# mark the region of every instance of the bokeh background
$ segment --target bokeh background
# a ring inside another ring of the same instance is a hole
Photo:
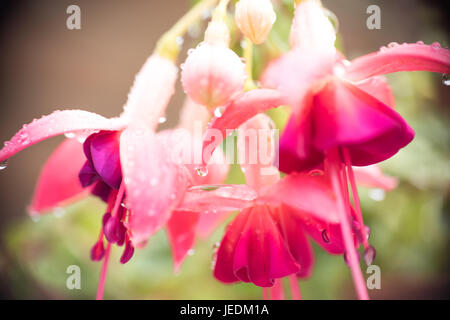
[[[51,0],[3,0],[0,4],[0,140],[8,140],[24,123],[56,109],[81,108],[107,116],[114,116],[120,113],[135,74],[153,50],[156,41],[189,7],[191,1],[171,0],[108,0],[55,1]],[[383,195],[373,190],[361,189],[362,204],[366,222],[371,228],[371,242],[377,249],[376,264],[382,268],[382,289],[369,292],[374,299],[449,298],[449,260],[450,156],[449,113],[450,89],[442,84],[441,75],[420,72],[391,74],[389,78],[396,97],[397,109],[416,130],[416,139],[397,155],[383,164],[385,172],[399,178],[400,183],[397,189]],[[0,299],[94,299],[101,264],[89,261],[89,250],[97,237],[104,205],[95,199],[88,199],[63,210],[57,210],[34,222],[27,216],[27,208],[39,171],[49,154],[63,138],[54,138],[26,150],[11,160],[7,169],[0,172]],[[187,259],[179,274],[173,275],[170,249],[164,231],[159,232],[144,249],[137,251],[129,264],[119,265],[120,250],[113,250],[106,286],[105,298],[141,299],[261,299],[261,290],[251,285],[224,285],[214,280],[210,268],[213,244],[223,235],[221,228],[209,239],[198,242],[194,254]],[[324,5],[339,17],[339,46],[351,58],[376,50],[390,42],[414,42],[421,40],[429,44],[436,41],[449,46],[449,9],[446,1],[412,0],[323,0]],[[316,267],[312,278],[299,282],[305,299],[354,298],[350,273],[341,256],[328,256],[316,247]],[[292,13],[289,1],[281,1],[283,5],[270,40],[282,49],[287,49],[287,34]],[[66,9],[71,3],[81,6],[82,30],[66,29]],[[81,266],[82,290],[66,289],[66,267],[73,264]],[[168,109],[168,121],[161,128],[175,126],[184,95],[178,82],[178,90]],[[381,7],[381,30],[367,30],[366,25],[366,9],[372,3]],[[193,28],[191,36],[185,39],[184,50],[196,44],[195,33],[199,32]],[[241,182],[243,177],[234,169],[228,181]],[[262,68],[266,63],[257,50],[256,57]]]

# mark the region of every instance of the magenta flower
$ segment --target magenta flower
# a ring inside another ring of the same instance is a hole
[[[120,118],[107,119],[93,113],[79,110],[56,111],[23,127],[0,151],[0,161],[5,161],[20,151],[42,140],[63,134],[71,137],[86,138],[83,145],[75,138],[65,140],[49,158],[40,175],[30,209],[31,215],[38,215],[52,208],[63,206],[90,193],[100,197],[107,203],[107,209],[102,221],[102,226],[98,240],[91,250],[91,258],[96,261],[104,259],[97,298],[103,297],[103,289],[111,244],[126,245],[120,260],[124,264],[132,257],[135,246],[142,246],[151,235],[167,223],[173,210],[182,198],[187,188],[195,183],[221,183],[225,177],[229,167],[225,166],[210,168],[211,174],[207,180],[197,176],[192,169],[188,170],[184,164],[171,161],[171,153],[175,150],[193,146],[183,141],[163,138],[169,136],[171,132],[154,133],[160,118],[163,114],[173,91],[178,69],[172,62],[155,54],[150,57],[138,75],[129,96],[124,112]],[[103,238],[106,238],[108,244],[105,250]]]
[[[240,281],[253,283],[262,287],[273,287],[272,296],[276,296],[277,282],[281,277],[292,276],[291,283],[296,284],[295,276],[306,277],[311,274],[314,261],[313,253],[306,235],[311,237],[328,252],[334,254],[341,254],[345,251],[338,222],[336,202],[328,179],[324,176],[295,173],[280,180],[278,170],[270,164],[263,165],[260,161],[252,165],[246,157],[247,162],[241,164],[246,177],[247,185],[197,186],[187,192],[178,210],[186,212],[200,211],[208,215],[221,214],[239,209],[238,214],[228,226],[217,252],[214,267],[214,276],[222,282],[231,283]],[[261,138],[258,143],[258,150],[249,150],[249,144],[243,144],[241,137],[245,136],[245,130],[269,130],[273,125],[267,116],[258,115],[240,127],[238,146],[240,153],[248,154],[252,152],[260,154]],[[296,297],[300,297],[295,284],[292,289]]]
[[[334,48],[335,33],[317,0],[307,0],[299,3],[296,7],[295,17],[291,30],[291,42],[292,50],[270,64],[262,78],[262,85],[275,89],[285,94],[288,103],[292,108],[292,115],[280,142],[280,170],[286,172],[301,171],[324,167],[331,180],[338,202],[339,219],[352,273],[359,296],[364,299],[368,298],[363,278],[359,268],[357,253],[352,246],[351,227],[348,217],[352,215],[352,208],[347,187],[348,182],[352,191],[357,220],[361,230],[365,233],[356,187],[355,176],[351,166],[364,166],[377,163],[391,157],[414,138],[414,131],[399,114],[392,108],[393,100],[391,91],[382,75],[393,72],[423,70],[447,74],[450,70],[450,52],[436,43],[430,46],[421,43],[397,45],[393,43],[377,52],[358,58],[351,62],[346,61]],[[213,120],[205,135],[204,150],[210,150],[220,143],[220,138],[209,141],[212,132],[234,129],[257,113],[265,111],[274,105],[247,105],[245,109],[230,104],[225,110],[222,116]],[[370,265],[374,252],[364,236],[365,254]]]

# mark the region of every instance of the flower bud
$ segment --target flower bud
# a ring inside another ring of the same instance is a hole
[[[245,66],[237,54],[225,46],[212,44],[205,42],[190,52],[182,68],[182,75],[181,79],[184,90],[189,97],[194,101],[209,108],[213,108],[224,105],[229,101],[237,94],[243,91],[246,75],[245,70]]]
[[[290,44],[292,48],[303,48],[309,50],[313,50],[318,52],[322,52],[334,55],[335,51],[334,43],[336,39],[336,36],[334,28],[327,16],[319,0],[304,0],[296,5],[294,17],[291,28],[290,35]]]
[[[235,13],[235,20],[238,27],[244,35],[250,39],[254,44],[260,44],[265,41],[276,19],[276,15],[270,0],[241,0],[236,4]]]

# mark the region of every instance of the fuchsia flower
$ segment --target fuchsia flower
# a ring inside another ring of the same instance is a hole
[[[360,298],[368,298],[363,278],[359,268],[357,253],[353,248],[351,236],[351,226],[347,218],[353,214],[347,187],[349,182],[353,194],[356,217],[363,233],[365,233],[356,187],[355,175],[351,166],[364,166],[377,163],[391,157],[414,138],[414,131],[392,107],[393,101],[391,90],[381,75],[393,72],[404,71],[424,70],[446,74],[450,72],[450,52],[436,44],[429,46],[422,43],[410,44],[392,44],[375,53],[358,58],[351,62],[346,61],[335,49],[334,44],[335,37],[333,28],[323,12],[319,2],[315,0],[307,0],[299,3],[296,7],[295,17],[291,30],[291,39],[292,50],[270,64],[262,78],[262,85],[278,90],[286,95],[287,102],[292,108],[293,112],[280,142],[280,170],[286,172],[301,171],[324,167],[331,180],[338,202],[338,214],[347,253],[357,289]],[[221,137],[216,138],[211,142],[209,138],[212,132],[236,128],[257,113],[265,111],[274,105],[250,104],[243,108],[230,103],[220,118],[214,119],[207,131],[204,146],[204,150],[212,150],[221,142]],[[367,260],[370,264],[375,250],[368,245],[365,234],[363,238]]]
[[[257,163],[250,163],[248,154],[260,154],[264,139],[272,139],[267,133],[274,125],[266,115],[258,115],[240,126],[238,146],[240,152],[246,154],[245,162],[241,164],[246,178],[247,185],[227,185],[210,188],[199,186],[187,192],[179,210],[191,211],[200,209],[212,215],[233,210],[240,211],[228,227],[216,255],[214,270],[215,277],[222,282],[231,283],[239,281],[250,282],[262,287],[273,287],[272,296],[276,295],[277,282],[280,278],[288,276],[294,277],[291,284],[296,284],[295,276],[306,277],[311,274],[314,257],[306,234],[310,236],[328,252],[334,254],[344,254],[344,248],[336,214],[337,210],[334,194],[326,177],[306,174],[292,174],[280,180],[278,170],[269,163],[264,165],[259,157]],[[266,136],[258,138],[258,150],[250,149],[250,144],[244,141],[247,132],[253,130],[266,130]],[[296,286],[292,289],[299,292]]]
[[[102,297],[107,265],[111,244],[126,245],[120,263],[126,263],[134,253],[134,246],[142,246],[151,235],[166,224],[177,204],[182,198],[186,189],[195,183],[221,183],[227,174],[228,166],[211,166],[208,180],[197,176],[183,164],[170,161],[173,150],[186,149],[194,146],[182,140],[166,139],[172,135],[170,131],[155,134],[155,129],[173,92],[178,68],[170,61],[155,54],[149,58],[137,76],[121,118],[106,119],[94,113],[78,110],[57,111],[25,126],[0,150],[0,161],[4,161],[25,148],[45,139],[58,135],[65,134],[69,136],[87,137],[82,145],[77,139],[67,139],[55,151],[44,166],[39,179],[30,209],[31,215],[38,215],[52,208],[63,206],[89,193],[97,195],[108,204],[102,223],[99,239],[91,251],[91,259],[96,260],[105,259],[100,280],[98,298]],[[104,247],[104,236],[108,242],[107,250]]]

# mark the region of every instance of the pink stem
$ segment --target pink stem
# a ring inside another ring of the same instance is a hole
[[[268,288],[264,287],[262,288],[263,292],[263,299],[265,300],[269,300],[270,298],[270,290]]]
[[[103,300],[103,296],[105,283],[109,259],[111,247],[111,243],[108,242],[107,248],[106,249],[101,272],[97,291],[96,300]]]
[[[289,276],[289,280],[291,291],[291,299],[294,300],[301,300],[301,294],[300,289],[298,283],[297,277],[295,275],[291,275]]]
[[[357,216],[357,220],[359,225],[363,240],[364,248],[368,248],[369,244],[368,245],[367,234],[366,229],[363,220],[359,197],[355,181],[354,173],[351,164],[351,159],[347,148],[344,148],[343,151],[344,160],[347,168],[348,178],[351,187],[353,198],[354,203]]]
[[[338,214],[340,222],[341,230],[351,271],[356,291],[359,299],[362,300],[368,300],[369,298],[363,275],[360,268],[359,260],[357,256],[357,251],[354,244],[351,227],[349,221],[347,211],[344,204],[344,194],[341,182],[340,171],[340,158],[338,149],[331,150],[327,156],[329,163],[331,179],[334,191],[337,197],[338,210]]]
[[[97,291],[96,299],[99,300],[103,300],[103,296],[105,283],[111,248],[111,243],[110,244],[109,241],[106,249],[104,258],[101,272]],[[125,184],[122,182],[116,197],[113,209],[111,213],[112,217],[116,215],[120,207],[125,191]],[[103,235],[103,230],[102,228],[101,235]]]
[[[270,289],[271,295],[271,299],[274,300],[283,300],[285,299],[281,279],[276,279],[273,286]]]

